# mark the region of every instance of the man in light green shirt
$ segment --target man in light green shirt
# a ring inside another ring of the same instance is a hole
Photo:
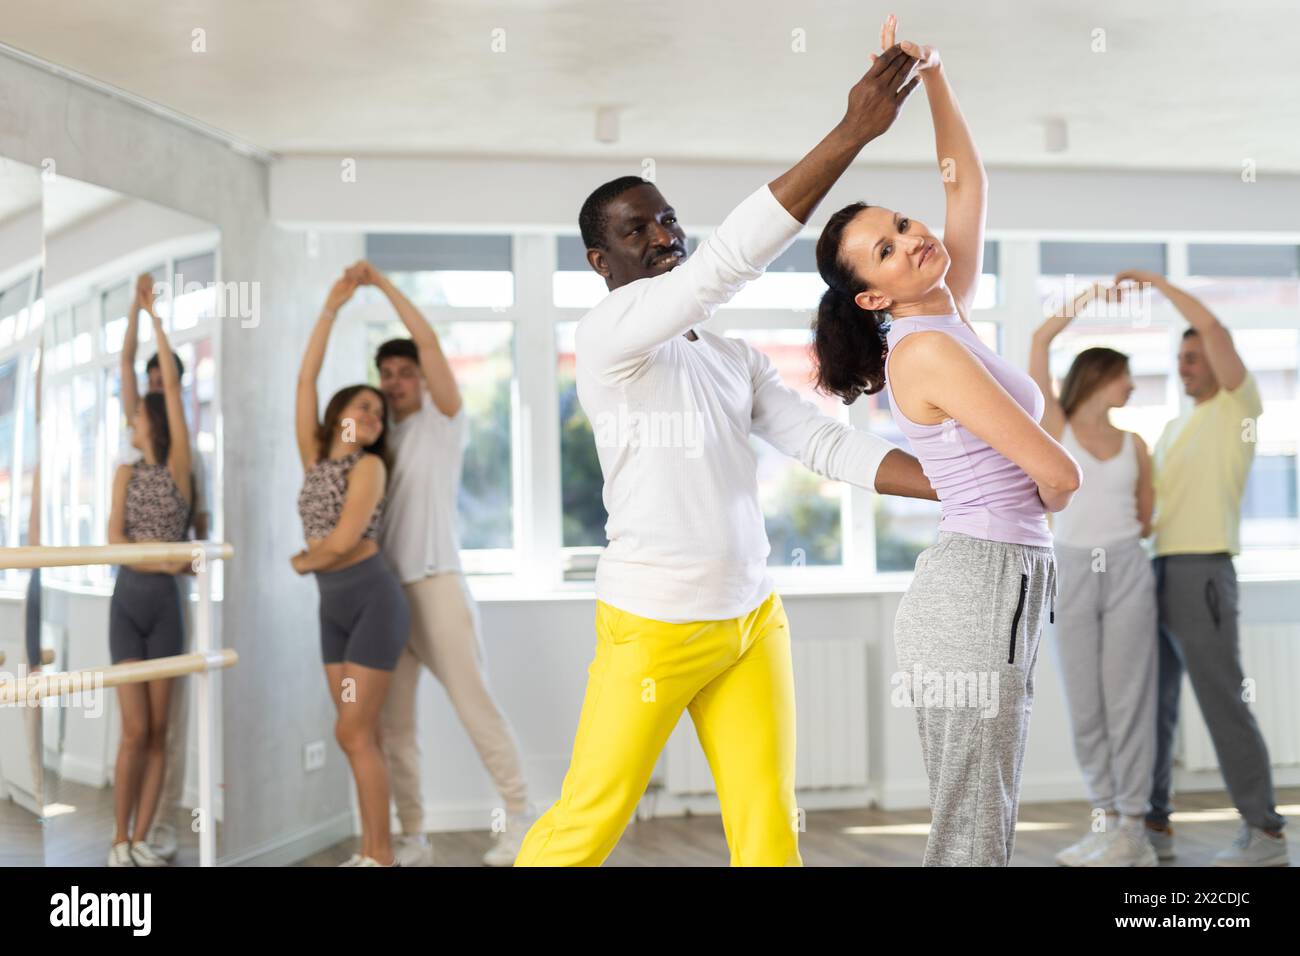
[[[1193,405],[1166,427],[1154,450],[1155,518],[1155,573],[1159,619],[1157,750],[1147,832],[1161,860],[1174,856],[1170,825],[1173,748],[1183,671],[1187,672],[1210,734],[1226,787],[1243,820],[1234,844],[1213,858],[1217,866],[1288,865],[1283,817],[1276,812],[1268,749],[1242,692],[1244,678],[1240,661],[1238,627],[1238,588],[1232,556],[1239,553],[1240,508],[1248,473],[1254,458],[1258,418],[1263,410],[1257,384],[1238,354],[1228,331],[1200,301],[1154,273],[1122,272],[1115,281],[1149,282],[1176,307],[1191,326],[1184,333],[1178,355],[1179,376]]]

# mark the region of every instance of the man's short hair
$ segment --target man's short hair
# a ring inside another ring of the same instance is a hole
[[[394,357],[401,357],[410,359],[418,364],[419,360],[418,348],[410,338],[395,338],[387,341],[380,345],[375,356],[376,367],[381,369],[383,360]]]
[[[1193,327],[1189,327],[1184,331],[1182,335],[1182,339],[1185,340],[1192,336],[1199,335],[1199,331]]]
[[[637,176],[628,175],[606,182],[591,193],[582,205],[579,216],[579,227],[585,247],[589,249],[607,249],[605,238],[608,226],[607,208],[612,201],[630,189],[639,186],[652,184]]]
[[[179,355],[173,350],[172,354],[176,366],[178,379],[183,379],[184,375],[184,365]],[[148,360],[146,367],[146,375],[150,374],[153,370],[160,367],[159,359],[157,353]]]

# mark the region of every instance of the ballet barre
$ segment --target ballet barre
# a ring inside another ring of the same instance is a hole
[[[8,681],[0,681],[0,705],[10,705],[52,697],[156,680],[169,679],[232,666],[238,661],[238,653],[231,648],[205,654],[193,653],[79,670],[39,673]]]
[[[39,662],[36,666],[47,666],[53,662],[54,658],[54,654],[52,648],[42,648]],[[0,667],[5,664],[7,657],[4,651],[0,651]]]
[[[96,546],[31,546],[0,549],[0,569],[38,568],[95,565],[123,565],[160,562],[189,562],[196,578],[200,608],[194,618],[194,653],[68,673],[38,673],[0,689],[0,703],[11,698],[26,700],[33,691],[39,696],[55,696],[69,692],[61,689],[79,675],[83,681],[88,675],[105,687],[190,675],[197,678],[197,715],[199,746],[199,803],[204,816],[199,832],[200,866],[215,865],[215,797],[213,732],[217,720],[210,672],[234,665],[238,659],[235,651],[213,648],[210,562],[231,559],[235,551],[229,543],[205,541],[137,543]]]
[[[29,546],[0,549],[0,569],[12,569],[99,565],[117,565],[163,561],[199,561],[201,565],[211,560],[229,560],[235,551],[230,544],[202,541],[137,543],[97,546]]]

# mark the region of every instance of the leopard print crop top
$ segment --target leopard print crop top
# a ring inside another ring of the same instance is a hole
[[[347,490],[349,474],[364,452],[360,450],[340,459],[323,458],[307,469],[298,499],[298,506],[306,540],[324,539],[335,529],[341,515]],[[386,497],[378,503],[362,536],[363,540],[377,538],[386,501]]]
[[[191,517],[191,505],[187,503],[173,479],[166,464],[149,464],[139,461],[133,464],[126,490],[124,513],[125,535],[133,542],[174,542],[186,539]]]

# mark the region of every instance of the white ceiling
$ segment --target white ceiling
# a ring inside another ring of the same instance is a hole
[[[938,47],[988,165],[1239,170],[1252,159],[1260,171],[1300,172],[1300,9],[1295,0],[1189,3],[1173,0],[1026,0],[853,2],[849,0],[664,0],[656,5],[626,0],[383,0],[283,0],[279,2],[163,0],[89,4],[81,0],[0,0],[0,41],[182,112],[258,146],[281,153],[472,155],[781,161],[798,158],[842,115],[846,93],[878,46],[879,21],[892,9],[900,15],[900,36]],[[922,90],[917,90],[895,130],[866,149],[869,162],[933,162],[933,142]],[[623,107],[620,142],[596,143],[594,111],[601,103]],[[1043,120],[1060,116],[1068,122],[1069,149],[1056,154],[1045,151]],[[792,30],[805,30],[807,53],[791,53]],[[191,52],[193,30],[206,31],[206,53]],[[505,52],[491,52],[493,28],[504,29]],[[1097,29],[1105,30],[1106,53],[1092,52]]]

